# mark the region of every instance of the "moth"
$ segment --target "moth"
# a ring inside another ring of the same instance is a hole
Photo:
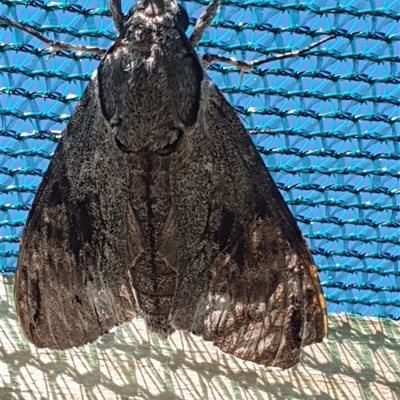
[[[32,205],[22,236],[15,280],[16,308],[22,331],[36,347],[55,349],[66,349],[92,342],[117,325],[131,321],[140,313],[145,320],[149,330],[165,338],[176,330],[188,331],[214,343],[218,348],[239,358],[268,366],[288,368],[298,363],[302,347],[321,341],[327,332],[326,306],[314,261],[295,220],[235,111],[207,75],[191,41],[185,35],[187,19],[175,0],[138,0],[128,20],[123,23],[119,0],[112,2],[111,9],[120,34],[103,58],[67,125]],[[217,8],[220,0],[213,0],[212,7]]]

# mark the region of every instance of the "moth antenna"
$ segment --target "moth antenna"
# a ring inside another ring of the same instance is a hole
[[[122,30],[124,26],[123,22],[124,18],[122,11],[121,0],[109,0],[109,7],[115,27],[119,34]]]
[[[204,33],[210,26],[212,21],[216,15],[218,11],[221,4],[221,0],[212,0],[207,7],[203,13],[202,13],[197,21],[193,31],[190,38],[190,41],[194,47],[199,43]]]
[[[48,57],[50,58],[56,53],[63,50],[68,51],[87,53],[95,54],[102,58],[108,50],[94,46],[84,46],[65,43],[64,42],[54,41],[46,37],[40,33],[34,28],[28,25],[24,25],[17,22],[11,20],[3,16],[0,16],[0,22],[8,26],[16,28],[29,34],[35,37],[46,44],[50,47],[51,55]]]
[[[258,135],[263,134],[272,135],[278,133],[275,130],[271,129],[264,129],[260,130],[247,130],[247,133],[250,135]]]
[[[297,50],[287,53],[279,54],[273,57],[272,57],[262,60],[250,62],[253,66],[253,68],[261,65],[268,62],[284,59],[289,58],[296,57],[307,54],[309,51],[332,39],[336,38],[336,34],[333,34],[321,39],[302,49]]]
[[[296,50],[266,58],[262,60],[251,61],[247,61],[237,60],[233,57],[227,57],[206,53],[202,56],[202,60],[203,66],[205,65],[209,66],[213,62],[219,62],[228,64],[238,68],[243,73],[252,71],[255,68],[265,63],[290,58],[301,56],[307,54],[311,50],[332,39],[336,37],[336,34],[332,34],[302,49]]]

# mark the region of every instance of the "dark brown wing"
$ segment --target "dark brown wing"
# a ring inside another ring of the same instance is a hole
[[[62,349],[78,346],[93,341],[119,323],[132,320],[135,316],[134,303],[129,276],[126,267],[134,247],[131,242],[129,257],[127,249],[127,238],[132,237],[127,198],[126,180],[127,172],[126,159],[122,157],[114,139],[104,125],[96,95],[97,79],[90,84],[66,129],[40,187],[27,220],[21,243],[15,283],[15,296],[17,312],[22,329],[29,340],[38,347]]]
[[[210,84],[208,96],[203,96],[208,99],[203,127],[212,137],[212,148],[206,149],[211,152],[213,160],[212,186],[213,200],[208,232],[209,244],[214,250],[211,268],[211,280],[208,297],[203,299],[195,314],[194,332],[207,340],[212,340],[220,349],[243,359],[270,366],[287,368],[297,364],[302,346],[321,341],[327,330],[326,307],[315,265],[301,232],[259,155],[234,111],[216,88]]]

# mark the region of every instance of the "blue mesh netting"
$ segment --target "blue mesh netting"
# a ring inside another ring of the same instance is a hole
[[[304,47],[330,33],[337,32],[337,38],[312,51],[311,55],[267,64],[242,77],[235,68],[224,65],[211,65],[210,74],[243,119],[307,239],[320,271],[320,275],[331,312],[342,311],[400,319],[400,160],[400,16],[398,0],[313,0],[286,2],[282,0],[226,0],[213,25],[203,37],[199,50],[246,60],[258,59],[274,52]],[[20,236],[28,210],[63,129],[99,60],[95,56],[61,52],[49,60],[50,50],[36,38],[17,30],[0,27],[1,109],[1,133],[0,272],[15,271]],[[116,35],[105,1],[84,1],[0,0],[2,15],[29,24],[52,39],[89,45],[108,47]],[[193,24],[208,1],[186,0],[183,4],[187,8]],[[124,11],[133,5],[126,3]]]

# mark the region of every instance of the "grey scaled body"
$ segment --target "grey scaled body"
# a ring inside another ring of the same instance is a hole
[[[204,72],[191,44],[176,21],[177,5],[175,1],[139,0],[135,10],[119,37],[103,59],[67,126],[32,206],[22,238],[15,287],[17,310],[22,329],[29,340],[39,347],[66,349],[93,341],[116,325],[132,320],[140,309],[150,330],[164,337],[176,330],[187,330],[214,342],[221,350],[261,364],[287,368],[297,364],[302,346],[321,341],[326,330],[326,309],[312,257],[295,221],[235,112]]]

